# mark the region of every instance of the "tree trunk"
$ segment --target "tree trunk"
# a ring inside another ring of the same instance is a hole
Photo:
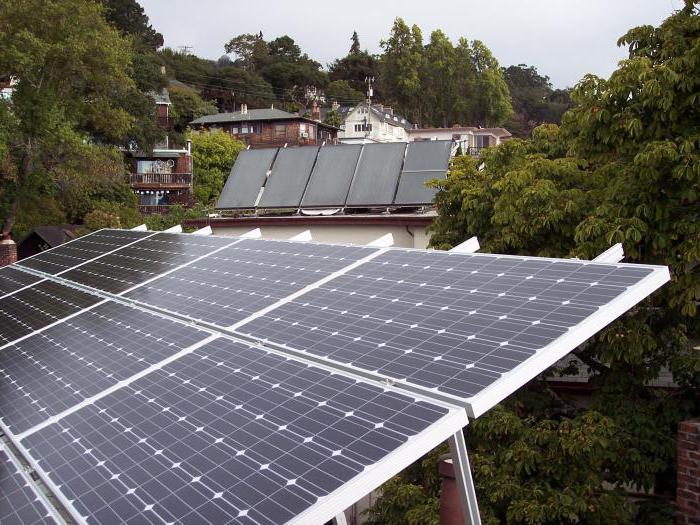
[[[25,144],[25,152],[20,171],[17,176],[14,198],[8,214],[4,222],[0,237],[4,239],[8,238],[16,220],[23,183],[27,179],[33,168],[33,160],[32,141],[30,137]]]

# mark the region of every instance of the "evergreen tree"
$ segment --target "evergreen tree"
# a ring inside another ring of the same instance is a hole
[[[354,30],[351,39],[352,43],[349,52],[349,54],[354,55],[360,53],[361,49],[360,44],[358,33]]]

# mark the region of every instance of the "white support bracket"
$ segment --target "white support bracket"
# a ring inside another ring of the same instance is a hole
[[[461,243],[449,250],[449,252],[457,253],[461,253],[468,254],[477,252],[481,248],[477,237],[475,236]]]
[[[142,224],[135,227],[131,228],[131,231],[148,231],[146,224]]]
[[[384,235],[367,244],[367,246],[372,247],[390,247],[394,245],[394,237],[390,232]]]
[[[289,238],[288,240],[293,241],[307,242],[311,242],[313,240],[312,235],[310,230],[305,230]]]
[[[182,233],[183,231],[182,226],[178,224],[178,225],[172,227],[167,229],[163,230],[164,233]]]
[[[448,440],[452,457],[455,478],[460,496],[463,517],[466,525],[481,525],[481,521],[475,489],[470,467],[463,431],[461,430],[451,436]]]
[[[334,519],[335,524],[333,525],[348,525],[348,523],[346,517],[344,513],[339,513]]]
[[[201,228],[193,232],[192,231],[192,235],[207,236],[214,234],[213,233],[211,226],[207,226],[202,228]]]
[[[623,260],[625,255],[623,247],[621,243],[617,243],[593,259],[594,262],[613,263],[618,263]]]
[[[254,239],[258,239],[262,238],[262,233],[259,227],[251,230],[240,235],[241,238]]]

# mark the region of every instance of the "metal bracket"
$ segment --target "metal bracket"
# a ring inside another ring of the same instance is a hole
[[[453,467],[462,505],[463,514],[465,521],[465,525],[481,525],[481,521],[473,479],[471,473],[469,461],[465,442],[462,430],[452,435],[448,440],[453,460]]]

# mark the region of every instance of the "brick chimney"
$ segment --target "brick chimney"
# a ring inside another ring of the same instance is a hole
[[[247,104],[241,104],[241,114],[247,114],[248,112],[248,108]]]
[[[695,525],[700,524],[700,419],[695,419],[679,423],[677,443],[677,483],[676,500],[677,506],[676,525]]]
[[[315,100],[314,100],[312,104],[312,108],[311,115],[313,120],[321,122],[321,117],[320,108]]]
[[[440,501],[439,520],[440,525],[461,525],[465,523],[462,510],[460,497],[451,456],[449,454],[441,456],[439,463],[439,472],[442,477]]]
[[[10,238],[9,234],[5,234],[0,242],[0,267],[15,263],[17,260],[17,246],[15,242]]]

